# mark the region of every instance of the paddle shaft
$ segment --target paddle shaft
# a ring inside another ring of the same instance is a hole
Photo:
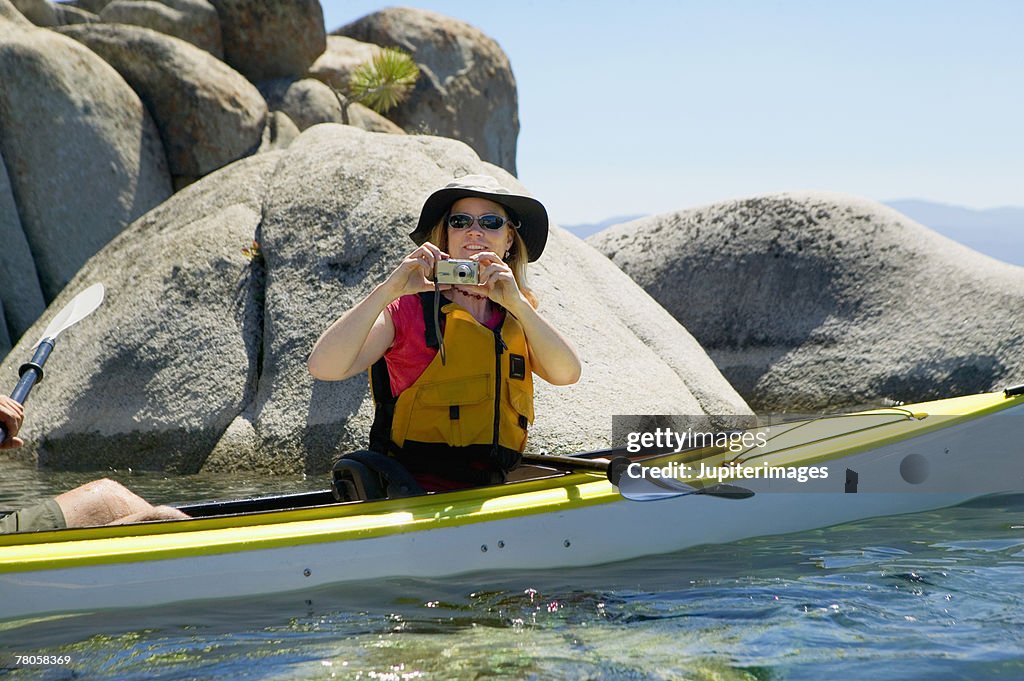
[[[604,473],[612,484],[617,486],[626,498],[637,500],[629,492],[624,492],[620,483],[632,461],[627,457],[621,455],[610,458],[588,458],[569,456],[560,456],[529,454],[522,454],[522,462],[548,466],[563,470],[591,470]],[[730,499],[743,499],[755,496],[753,491],[734,485],[722,483],[705,487],[694,487],[685,483],[681,483],[676,489],[664,488],[657,491],[657,498],[672,498],[694,494]],[[650,500],[656,498],[648,491],[645,496],[650,496]]]
[[[78,294],[60,310],[43,332],[42,336],[36,345],[32,360],[22,365],[19,370],[20,379],[11,395],[12,399],[20,404],[24,404],[33,386],[43,380],[43,367],[54,347],[57,337],[64,331],[88,316],[97,309],[104,299],[105,289],[102,283],[96,283]],[[8,439],[7,429],[0,425],[0,445]]]
[[[561,468],[583,469],[601,472],[607,471],[610,461],[604,458],[589,459],[585,458],[569,456],[558,456],[539,454],[529,454],[523,453],[522,457],[523,463],[535,463],[541,465],[548,465],[552,467]]]
[[[592,459],[572,456],[558,456],[535,454],[523,454],[522,459],[524,463],[543,465],[564,470],[590,470],[604,473],[613,484],[617,484],[619,478],[630,462],[628,458],[620,456],[611,459],[603,458],[596,458]]]
[[[43,367],[54,347],[55,339],[47,338],[40,341],[31,361],[22,364],[19,370],[20,378],[11,394],[11,398],[20,404],[24,404],[33,386],[43,379]],[[7,429],[0,423],[0,445],[8,439]]]

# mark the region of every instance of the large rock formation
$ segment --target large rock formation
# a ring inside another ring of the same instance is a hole
[[[10,349],[11,339],[18,339],[45,309],[46,305],[33,259],[18,213],[2,154],[0,154],[0,305],[3,309],[0,319],[0,334],[6,341],[0,340],[0,358]]]
[[[267,115],[267,107],[258,90],[241,75],[208,53],[185,41],[142,27],[117,24],[87,24],[60,28],[61,32],[83,43],[113,66],[141,97],[159,127],[172,174],[190,178],[199,177],[253,152],[259,146]]]
[[[110,4],[111,0],[67,0],[64,4],[98,15],[107,4]]]
[[[93,13],[83,9],[63,3],[53,5],[55,12],[58,25],[70,25],[88,23],[94,23],[100,21],[99,16]]]
[[[284,113],[280,111],[271,111],[268,117],[268,121],[258,153],[274,150],[281,150],[286,148],[299,136],[300,131],[293,121]]]
[[[4,354],[12,347],[13,342],[6,326],[7,325],[0,325],[0,354]],[[6,315],[3,305],[3,300],[0,298],[0,320],[4,319]]]
[[[322,10],[318,0],[212,0],[220,18],[224,58],[227,63],[254,82],[277,78],[301,76],[326,48],[326,37]]]
[[[0,0],[0,70],[4,84],[0,88],[0,152],[6,165],[24,235],[33,255],[42,291],[48,300],[53,298],[88,259],[128,223],[171,195],[171,184],[159,133],[139,99],[121,77],[96,54],[69,38],[12,17],[15,11],[6,0]]]
[[[405,134],[404,130],[387,118],[373,110],[357,102],[349,104],[348,113],[348,124],[372,132],[380,132],[392,134]]]
[[[886,398],[913,401],[984,391],[1024,378],[1024,269],[988,258],[935,233],[880,204],[840,194],[794,193],[757,197],[647,218],[611,228],[587,240],[615,262],[694,334],[732,384],[757,409],[819,409],[861,404]]]
[[[309,68],[308,76],[321,81],[330,86],[343,92],[347,91],[353,71],[361,64],[371,61],[382,49],[379,45],[358,41],[344,36],[328,35],[326,39],[326,49]]]
[[[319,123],[331,122],[338,123],[342,122],[342,112],[340,103],[329,87],[319,80],[309,78],[299,79],[283,78],[259,83],[259,89],[271,110],[280,111],[288,115],[300,131]]]
[[[99,17],[95,14],[63,2],[54,3],[47,0],[13,0],[13,6],[26,18],[36,26],[51,28],[57,26],[98,21]],[[9,3],[12,0],[4,0]]]
[[[298,79],[277,79],[259,84],[260,91],[271,110],[280,111],[286,114],[301,131],[313,125],[327,122],[342,123],[346,122],[338,97],[332,92],[330,87],[321,81],[313,78]],[[348,108],[348,124],[373,132],[386,132],[396,134],[405,134],[402,129],[383,116],[354,101]]]
[[[48,27],[58,25],[59,23],[55,9],[48,0],[12,0],[14,7],[31,22],[37,26]]]
[[[71,469],[144,468],[186,472],[198,470],[229,424],[252,398],[258,376],[263,272],[261,263],[245,260],[240,249],[250,244],[259,225],[263,194],[281,152],[271,152],[246,159],[191,185],[129,227],[85,267],[0,367],[0,381],[8,385],[51,316],[84,288],[99,281],[106,285],[106,301],[95,313],[62,336],[47,365],[47,379],[33,390],[24,431],[40,465]]]
[[[508,59],[497,43],[469,24],[427,11],[407,8],[389,8],[364,17],[333,32],[356,40],[388,47],[398,47],[411,53],[422,72],[409,99],[388,113],[388,117],[408,132],[423,132],[461,140],[474,149],[482,159],[502,167],[514,175],[516,171],[516,144],[519,128],[516,84]]]
[[[145,27],[186,41],[218,58],[223,57],[220,22],[216,9],[206,0],[114,0],[103,8],[98,17],[105,23],[131,24]]]
[[[304,366],[312,345],[325,326],[372,290],[414,246],[407,236],[429,191],[464,173],[491,173],[510,186],[518,186],[508,174],[478,159],[466,145],[441,138],[373,134],[329,123],[309,128],[288,149],[242,160],[199,181],[132,225],[85,268],[52,308],[62,305],[71,294],[98,280],[107,283],[109,300],[89,321],[74,329],[51,358],[47,379],[35,392],[24,434],[44,465],[63,467],[152,467],[179,470],[251,468],[275,471],[323,471],[336,454],[365,445],[372,409],[364,376],[337,383],[314,382]],[[749,410],[685,330],[604,257],[571,235],[554,226],[545,255],[531,270],[531,282],[541,299],[541,311],[576,343],[584,363],[584,377],[577,386],[555,388],[538,381],[537,414],[530,447],[564,453],[607,446],[614,413],[746,414]],[[0,381],[8,380],[28,346],[26,340],[0,368]],[[239,251],[256,237],[262,254],[250,263]]]

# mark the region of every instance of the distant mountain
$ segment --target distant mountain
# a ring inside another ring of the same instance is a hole
[[[941,234],[989,256],[1014,264],[1024,266],[1024,207],[1006,207],[983,210],[976,210],[957,206],[912,199],[903,199],[883,202],[888,206]]]
[[[630,215],[610,218],[598,223],[588,224],[567,225],[562,226],[580,238],[584,239],[613,225],[631,221],[646,216],[642,215]]]

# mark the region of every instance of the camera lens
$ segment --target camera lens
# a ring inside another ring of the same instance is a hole
[[[459,278],[465,278],[469,276],[471,272],[469,267],[465,265],[458,265],[456,268],[456,273]]]

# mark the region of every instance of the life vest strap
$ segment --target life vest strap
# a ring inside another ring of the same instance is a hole
[[[427,347],[434,348],[440,348],[440,340],[438,336],[438,330],[435,324],[434,311],[435,297],[440,296],[438,303],[442,306],[450,302],[447,298],[433,291],[429,291],[419,293],[421,305],[424,317],[425,331],[425,343]]]
[[[374,417],[369,436],[369,450],[379,452],[387,452],[391,447],[391,434],[393,419],[397,398],[392,393],[389,373],[386,361],[383,357],[370,367],[369,373],[372,394],[375,408]]]

